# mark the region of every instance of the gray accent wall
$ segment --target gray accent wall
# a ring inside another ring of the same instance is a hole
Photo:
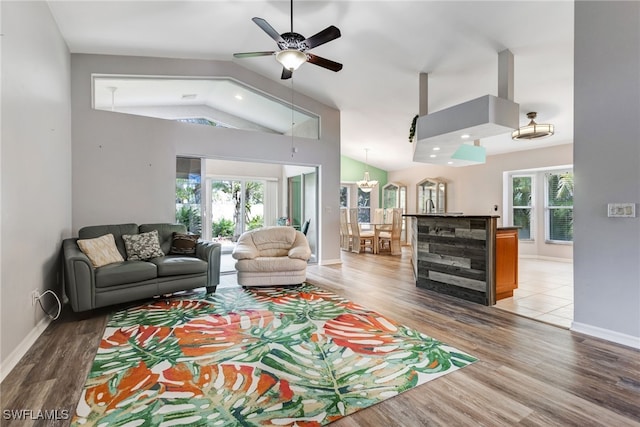
[[[255,162],[319,166],[319,217],[321,222],[319,244],[320,263],[340,259],[339,234],[340,121],[340,112],[301,94],[295,94],[296,105],[321,116],[321,138],[317,140],[295,137],[293,143],[298,151],[292,155],[292,136],[288,136],[251,131],[210,127],[154,118],[95,110],[91,106],[91,73],[134,75],[218,77],[228,76],[284,100],[291,98],[290,85],[266,78],[228,61],[214,61],[101,55],[71,54],[71,79],[73,155],[73,232],[86,225],[125,222],[141,223],[175,221],[175,156],[186,156]]]
[[[3,377],[28,348],[46,325],[45,315],[38,305],[33,305],[29,294],[36,289],[41,293],[51,288],[61,295],[60,266],[59,258],[62,239],[69,236],[71,228],[71,170],[70,55],[45,2],[11,2],[1,1],[0,8],[2,25],[1,50],[2,99],[1,118],[1,204],[2,210],[0,234],[1,250],[0,284],[1,326],[0,362]],[[55,314],[57,306],[52,296],[48,295],[42,301]]]
[[[640,347],[640,197],[640,2],[594,1],[575,1],[574,169],[576,188],[575,198],[574,283],[575,298],[574,329],[610,338],[619,333],[621,340]],[[611,202],[636,202],[637,218],[607,218],[607,205]]]

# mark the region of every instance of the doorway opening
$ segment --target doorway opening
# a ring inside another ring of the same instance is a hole
[[[231,255],[239,236],[246,231],[267,226],[287,225],[300,230],[306,228],[306,236],[312,252],[310,263],[317,263],[318,235],[318,201],[317,167],[209,159],[178,157],[176,180],[176,221],[186,224],[190,232],[200,234],[203,239],[222,243],[222,255],[221,274],[235,273],[235,262]]]

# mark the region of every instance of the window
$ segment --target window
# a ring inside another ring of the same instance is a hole
[[[187,227],[188,231],[197,234],[201,234],[202,230],[201,213],[201,177],[200,173],[201,167],[201,160],[198,158],[177,157],[176,164],[176,222],[183,224]]]
[[[176,119],[176,121],[187,123],[206,125],[210,126],[219,127],[229,127],[210,120],[206,118],[200,117],[197,118],[186,118]]]
[[[370,223],[370,204],[371,192],[365,192],[358,188],[358,222],[363,223]]]
[[[92,74],[93,96],[93,109],[180,121],[202,125],[240,129],[276,134],[289,135],[293,134],[298,137],[319,139],[320,121],[318,116],[294,105],[293,110],[290,100],[281,100],[230,78],[216,78],[127,75]]]
[[[534,176],[530,175],[514,175],[511,180],[512,188],[512,209],[513,225],[520,227],[518,235],[520,240],[533,240],[532,228],[533,218],[532,190],[534,182]]]
[[[349,206],[349,187],[344,185],[343,184],[340,188],[340,207],[348,208]]]
[[[546,181],[545,190],[545,220],[546,240],[550,242],[573,242],[573,204],[574,182],[572,171],[564,171],[545,174]]]

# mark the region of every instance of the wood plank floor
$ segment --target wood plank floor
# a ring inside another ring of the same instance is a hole
[[[640,426],[640,351],[579,334],[497,309],[443,296],[414,287],[409,251],[403,247],[403,256],[342,253],[343,265],[309,267],[308,281],[368,307],[479,358],[479,362],[418,387],[331,424],[339,427],[368,426],[545,426]],[[61,318],[50,326],[0,386],[2,411],[16,409],[74,411],[109,313],[113,308],[77,315],[67,308]],[[2,417],[1,426],[66,426],[70,421],[10,421]],[[233,281],[233,276],[224,276],[224,282]]]

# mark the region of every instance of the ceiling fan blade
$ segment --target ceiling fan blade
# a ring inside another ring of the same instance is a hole
[[[339,63],[305,52],[308,58],[308,62],[330,70],[335,72],[340,71],[343,67],[343,65]]]
[[[282,76],[281,74],[281,79],[286,80],[286,79],[290,79],[292,76],[292,71],[288,69],[284,68],[283,67]]]
[[[333,40],[340,37],[341,33],[339,29],[332,25],[323,30],[316,34],[306,39],[304,42],[308,47],[310,49],[318,46]]]
[[[251,19],[264,31],[272,38],[278,43],[285,43],[284,39],[281,36],[267,21],[259,17],[255,17]]]
[[[250,57],[267,56],[272,55],[276,52],[272,51],[264,51],[260,52],[251,52],[239,53],[235,53],[232,55],[236,58],[245,58]]]

